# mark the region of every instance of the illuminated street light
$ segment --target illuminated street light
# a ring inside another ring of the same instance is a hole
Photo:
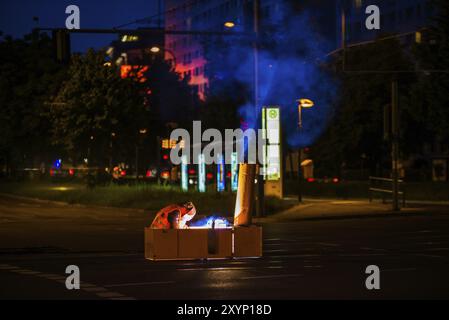
[[[149,51],[154,54],[158,54],[162,51],[167,52],[172,56],[173,60],[173,68],[176,68],[177,63],[175,54],[170,50],[166,48],[161,48],[157,46],[154,46],[150,48]]]
[[[229,22],[225,22],[224,25],[225,27],[230,29],[235,27],[235,23],[231,21],[227,21]]]
[[[314,106],[314,102],[312,100],[302,98],[304,99],[299,99],[297,100],[298,104],[299,123],[299,129],[302,129],[302,109],[305,108],[311,108]]]
[[[299,130],[301,131],[303,126],[302,119],[302,109],[305,108],[311,108],[314,106],[314,102],[312,100],[303,98],[297,100],[298,104]],[[302,149],[299,149],[298,154],[298,201],[302,203],[302,181],[303,177],[302,172],[302,158]]]
[[[308,99],[299,99],[298,101],[301,107],[304,108],[310,108],[314,106],[314,102]]]

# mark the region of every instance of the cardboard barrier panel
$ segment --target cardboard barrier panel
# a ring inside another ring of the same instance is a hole
[[[208,258],[228,258],[232,257],[232,229],[209,229],[208,232]]]
[[[174,229],[168,230],[145,228],[145,258],[151,260],[180,260],[203,259],[213,259],[239,257],[262,257],[262,228],[257,226],[250,226],[248,227],[236,227],[234,229],[194,229],[178,230]]]
[[[248,227],[236,227],[234,230],[234,257],[262,257],[262,227],[252,225]]]
[[[178,230],[169,230],[153,229],[148,226],[145,230],[145,259],[156,260],[177,259],[178,255]]]
[[[183,259],[203,259],[207,258],[208,254],[208,229],[188,229],[184,230],[178,230],[178,258]]]

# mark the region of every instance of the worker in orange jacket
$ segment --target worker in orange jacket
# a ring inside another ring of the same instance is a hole
[[[157,214],[151,225],[151,228],[156,229],[184,229],[188,228],[187,223],[189,221],[194,217],[196,213],[196,209],[192,202],[188,202],[181,205],[173,204],[166,207],[160,210]]]

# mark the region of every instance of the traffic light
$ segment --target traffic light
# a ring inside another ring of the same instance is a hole
[[[56,29],[58,30],[54,30],[52,35],[53,37],[53,42],[55,55],[58,62],[67,63],[70,61],[71,51],[71,47],[70,34],[68,30],[62,29]]]

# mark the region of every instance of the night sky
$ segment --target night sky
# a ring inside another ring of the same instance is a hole
[[[39,27],[65,27],[65,21],[67,16],[64,11],[68,5],[78,5],[81,12],[81,28],[111,28],[139,19],[156,14],[158,9],[158,0],[1,0],[0,5],[0,29],[6,35],[11,35],[15,38],[20,37],[30,32],[32,28],[37,26],[33,19],[34,16],[39,16]],[[73,51],[84,51],[90,47],[100,48],[109,44],[117,36],[111,35],[72,35],[72,47]],[[135,28],[139,25],[133,25],[128,28]]]

